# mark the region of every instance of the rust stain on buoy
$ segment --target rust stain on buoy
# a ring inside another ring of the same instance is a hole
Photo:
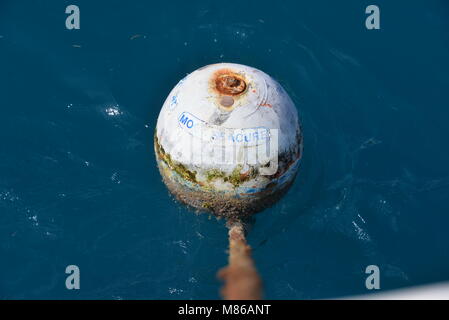
[[[213,88],[220,94],[230,96],[236,96],[240,95],[246,91],[247,85],[245,79],[240,75],[236,73],[229,69],[221,69],[216,71],[212,78]]]

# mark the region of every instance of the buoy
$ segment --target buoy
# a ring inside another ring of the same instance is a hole
[[[260,70],[244,65],[228,63],[220,63],[203,67],[188,75],[175,86],[165,101],[158,118],[154,140],[157,163],[164,182],[172,194],[180,201],[200,211],[207,211],[217,216],[226,218],[229,226],[230,252],[229,266],[220,272],[222,277],[237,280],[236,274],[257,275],[250,256],[250,249],[245,240],[242,221],[247,217],[264,209],[275,203],[290,187],[297,173],[303,150],[303,139],[296,108],[290,97],[278,82]],[[222,291],[225,297],[233,298],[234,288],[240,287],[228,283]],[[261,295],[253,294],[260,285],[260,281],[254,279],[252,288],[246,296],[257,299]]]

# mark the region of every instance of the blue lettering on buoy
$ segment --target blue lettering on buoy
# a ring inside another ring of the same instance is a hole
[[[179,124],[187,128],[188,129],[192,129],[195,125],[195,123],[199,121],[196,117],[189,113],[184,112],[180,115],[179,120]]]
[[[187,129],[189,133],[207,141],[213,141],[218,143],[226,139],[230,142],[234,144],[256,145],[261,142],[269,140],[269,128],[261,127],[238,129],[224,128],[216,129],[210,126],[205,126],[205,122],[192,114],[188,112],[182,112],[178,118],[178,123],[180,127]],[[225,133],[229,131],[232,132]]]
[[[235,140],[238,142],[242,142],[242,134],[237,134]]]
[[[228,135],[228,139],[234,143],[257,143],[261,141],[269,140],[268,129],[263,127],[258,127],[256,128],[251,128],[241,129],[239,133],[231,133]]]
[[[184,113],[182,114],[181,115],[181,116],[179,120],[179,122],[183,124],[184,126],[189,119]]]

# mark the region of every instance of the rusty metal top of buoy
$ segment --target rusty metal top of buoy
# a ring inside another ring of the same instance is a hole
[[[242,77],[227,69],[221,69],[216,72],[213,78],[215,85],[216,90],[221,94],[234,96],[235,95],[239,95],[245,91],[247,86],[245,81]]]

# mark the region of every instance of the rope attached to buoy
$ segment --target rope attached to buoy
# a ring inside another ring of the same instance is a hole
[[[255,264],[251,256],[251,248],[247,243],[245,236],[243,224],[240,222],[235,222],[231,223],[228,223],[229,231],[229,257],[228,266],[221,269],[218,273],[218,277],[226,282],[220,291],[224,299],[229,300],[258,300],[262,298],[262,281],[256,269]]]

